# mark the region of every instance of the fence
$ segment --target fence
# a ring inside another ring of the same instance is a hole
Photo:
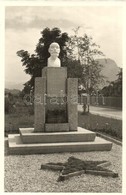
[[[96,96],[89,96],[91,97],[85,96],[79,96],[78,100],[79,104],[88,104],[88,103],[93,106],[100,106],[109,107],[122,108],[122,97],[112,97]]]

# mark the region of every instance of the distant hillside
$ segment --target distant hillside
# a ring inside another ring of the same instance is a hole
[[[110,82],[115,80],[117,79],[117,75],[119,71],[119,67],[117,65],[115,61],[109,58],[105,59],[105,58],[103,59],[98,59],[96,60],[100,62],[99,63],[103,65],[103,67],[102,72],[101,70],[102,75],[106,77],[106,80],[110,81]],[[5,87],[8,89],[17,89],[21,90],[25,87],[24,86],[23,84],[26,82],[22,83],[17,83],[6,81],[5,83]],[[106,85],[108,85],[108,82],[106,82],[106,83],[98,87],[102,88]]]
[[[21,92],[21,91],[17,89],[9,89],[5,88],[5,92],[8,93],[15,94],[13,95],[18,94]]]
[[[102,68],[101,74],[106,77],[106,80],[104,84],[100,84],[99,87],[99,88],[103,88],[103,87],[108,85],[108,83],[109,85],[108,80],[109,82],[114,81],[118,78],[117,74],[119,73],[120,68],[119,68],[114,60],[108,58],[106,59],[98,59],[96,60],[100,62],[99,63],[103,65],[103,70]]]
[[[100,62],[99,63],[103,65],[102,74],[106,77],[107,77],[108,82],[109,81],[113,81],[117,79],[117,75],[119,72],[119,68],[114,60],[108,58],[106,59],[100,59],[96,60]]]
[[[24,86],[23,84],[26,82],[21,83],[17,83],[8,81],[5,81],[5,88],[10,89],[17,89],[21,90],[25,87]]]

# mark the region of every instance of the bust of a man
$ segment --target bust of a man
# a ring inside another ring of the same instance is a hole
[[[50,54],[50,57],[48,59],[47,66],[50,67],[61,67],[61,63],[59,58],[58,58],[60,51],[60,47],[58,43],[54,42],[52,43],[51,43],[48,50]]]

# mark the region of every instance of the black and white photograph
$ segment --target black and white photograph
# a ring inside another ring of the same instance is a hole
[[[56,3],[25,3],[5,4],[4,9],[4,58],[4,121],[4,192],[12,193],[28,193],[26,192],[52,193],[123,193],[123,184],[122,180],[123,176],[124,156],[123,148],[124,144],[123,129],[123,97],[124,53],[124,11],[125,3],[102,3],[93,3],[89,4],[69,2],[68,4]]]

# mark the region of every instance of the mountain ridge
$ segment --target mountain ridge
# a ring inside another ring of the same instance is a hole
[[[114,60],[109,58],[104,58],[102,59],[97,59],[98,62],[103,65],[103,70],[102,68],[101,74],[106,77],[107,81],[112,82],[110,81],[114,81],[118,78],[117,74],[119,73],[120,68],[119,68]]]
[[[9,81],[5,81],[5,88],[8,89],[12,90],[15,89],[22,90],[24,86],[24,84],[25,82],[18,83]]]
[[[114,60],[109,58],[105,58],[101,59],[97,59],[98,62],[103,65],[103,69],[102,69],[101,73],[105,78],[106,76],[106,81],[102,86],[101,84],[100,88],[106,86],[104,85],[108,85],[108,82],[111,82],[117,79],[118,78],[117,74],[119,73],[120,68],[119,68]],[[24,86],[25,81],[20,83],[13,82],[7,81],[5,81],[5,88],[10,89],[17,89],[22,90]]]

